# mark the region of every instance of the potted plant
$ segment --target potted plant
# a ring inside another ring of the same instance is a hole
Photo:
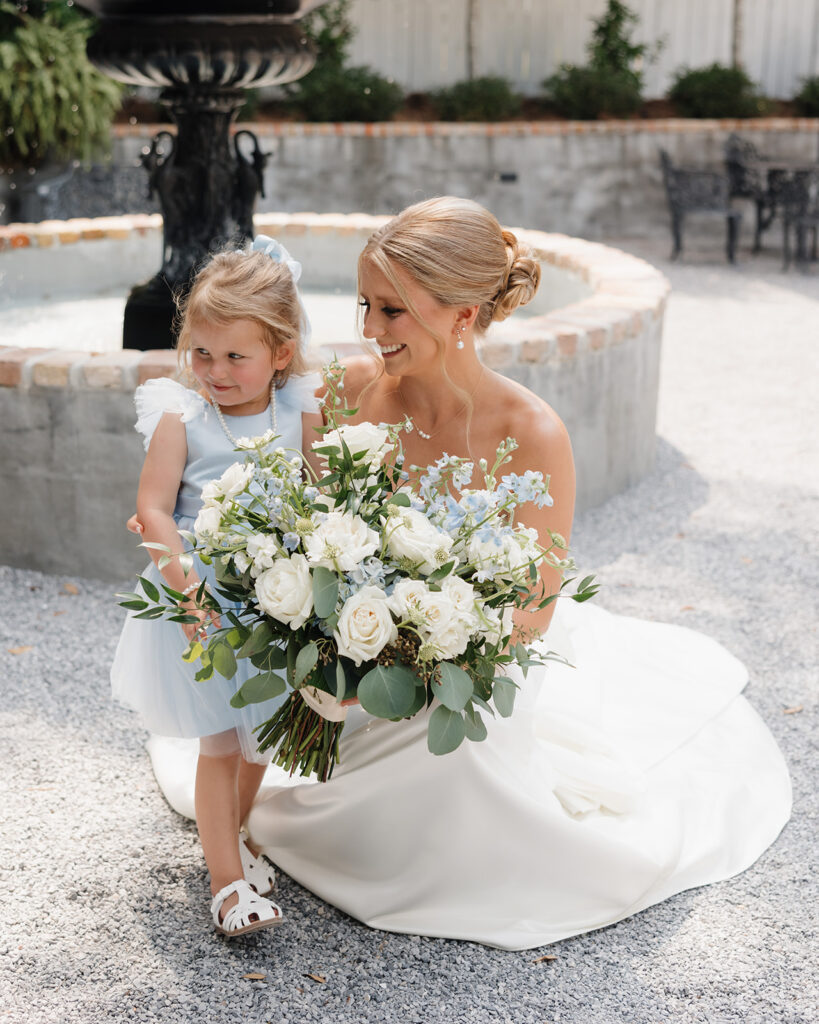
[[[0,165],[7,176],[12,219],[38,220],[48,213],[48,198],[64,184],[77,161],[86,161],[109,145],[111,121],[120,101],[121,86],[97,71],[87,59],[85,45],[94,22],[64,2],[16,4],[0,0]]]

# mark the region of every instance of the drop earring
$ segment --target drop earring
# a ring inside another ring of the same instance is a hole
[[[463,338],[464,328],[461,326],[456,329],[457,338],[456,347],[459,351],[464,349],[464,343]]]

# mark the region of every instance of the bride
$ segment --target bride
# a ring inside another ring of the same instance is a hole
[[[724,879],[745,869],[771,844],[790,815],[790,783],[781,754],[760,718],[741,695],[747,677],[743,666],[715,641],[684,628],[614,616],[594,606],[558,601],[537,613],[520,613],[516,626],[526,636],[543,634],[542,645],[569,660],[516,677],[521,687],[512,718],[490,720],[487,739],[438,758],[427,752],[424,715],[399,723],[370,719],[359,706],[350,708],[338,766],[330,783],[306,783],[271,768],[246,824],[251,837],[278,866],[315,893],[373,928],[470,940],[508,949],[531,948],[610,924],[685,889]],[[484,331],[533,297],[541,277],[538,262],[485,209],[467,200],[443,197],[411,206],[372,235],[358,262],[364,336],[377,347],[378,356],[350,359],[344,383],[348,404],[359,409],[354,421],[397,422],[409,416],[415,427],[404,442],[408,465],[425,466],[446,453],[492,462],[499,442],[510,435],[519,442],[509,469],[522,475],[529,468],[549,475],[553,506],[532,510],[524,521],[546,538],[552,530],[570,538],[575,484],[570,440],[557,414],[541,399],[482,364],[477,346]],[[158,779],[173,806],[192,817],[191,751],[177,741],[152,738],[150,749]],[[542,570],[551,592],[560,584],[555,570]]]

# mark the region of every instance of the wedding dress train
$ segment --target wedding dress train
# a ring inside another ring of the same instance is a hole
[[[452,754],[436,758],[426,750],[426,715],[398,723],[372,719],[356,707],[347,720],[339,764],[329,784],[307,783],[271,766],[248,822],[249,833],[277,865],[316,894],[372,928],[475,941],[507,949],[531,948],[610,924],[685,889],[728,878],[750,866],[777,836],[790,814],[790,781],[782,756],[762,720],[741,695],[747,677],[744,667],[714,640],[684,628],[613,615],[599,607],[560,602],[544,646],[566,656],[573,667],[552,663],[523,677],[513,717],[488,721],[488,738],[482,743],[465,742]],[[196,742],[151,737],[149,748],[159,783],[173,808],[192,818]]]

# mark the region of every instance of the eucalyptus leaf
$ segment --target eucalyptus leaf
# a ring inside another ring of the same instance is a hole
[[[265,672],[254,676],[245,681],[239,689],[232,697],[230,701],[231,706],[235,708],[241,708],[254,703],[260,703],[280,695],[286,691],[286,684],[281,675],[271,672]]]
[[[439,678],[434,681],[431,688],[434,696],[439,700],[441,704],[453,711],[459,711],[463,709],[472,696],[474,688],[473,680],[464,670],[450,662],[442,662],[438,668]]]
[[[443,755],[454,751],[463,741],[465,737],[465,727],[464,718],[461,713],[450,710],[443,706],[439,706],[430,714],[428,726],[428,748],[431,753],[437,755]]]
[[[478,712],[474,712],[474,719],[467,714],[465,718],[465,735],[468,740],[475,742],[480,742],[486,739],[487,735],[486,725]]]
[[[197,641],[192,641],[182,656],[183,660],[189,663],[196,661],[201,655],[204,649],[201,643]]]
[[[357,693],[361,704],[365,711],[379,718],[401,718],[408,714],[416,700],[416,676],[411,670],[402,665],[385,666],[379,664],[364,675],[359,683]]]
[[[240,658],[248,658],[265,650],[270,644],[273,639],[273,632],[268,622],[265,620],[258,624],[240,649],[236,655]]]
[[[493,696],[494,702],[499,714],[505,718],[510,717],[513,711],[517,687],[515,683],[508,677],[499,676],[494,680],[493,691]]]
[[[347,685],[346,676],[343,665],[340,659],[336,663],[335,671],[336,677],[336,688],[335,695],[337,700],[341,701],[344,697]]]
[[[318,566],[313,571],[313,600],[315,612],[318,617],[324,619],[331,615],[335,610],[339,587],[339,579],[335,572],[323,566]]]
[[[211,656],[214,667],[219,674],[226,678],[231,678],[235,675],[237,667],[236,658],[232,649],[224,640],[211,645]]]
[[[398,492],[391,495],[387,500],[386,504],[391,504],[402,507],[408,507],[412,504],[409,497],[405,492]]]
[[[311,643],[299,650],[295,660],[293,682],[293,687],[298,687],[310,674],[316,666],[318,659],[318,648],[315,643]]]

